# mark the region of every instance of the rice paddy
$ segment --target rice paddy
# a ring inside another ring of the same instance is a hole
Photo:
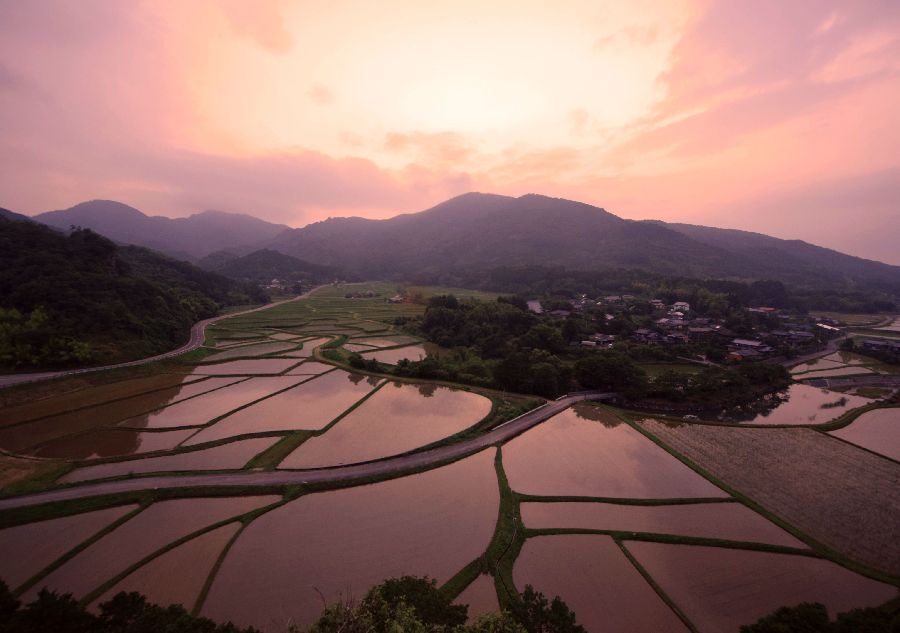
[[[470,605],[470,617],[510,607],[526,584],[567,601],[587,630],[731,632],[778,607],[804,600],[820,600],[833,612],[882,602],[896,595],[900,572],[896,517],[900,515],[900,467],[893,445],[897,409],[875,409],[842,428],[765,428],[774,425],[820,425],[872,401],[795,384],[787,402],[754,422],[761,427],[628,421],[610,409],[585,404],[571,408],[495,448],[403,477],[346,487],[287,487],[274,494],[213,498],[188,489],[184,499],[166,500],[152,490],[135,502],[68,515],[1,513],[0,573],[26,602],[44,585],[95,605],[122,590],[141,591],[152,601],[178,604],[217,620],[256,625],[267,633],[281,632],[289,621],[305,627],[320,614],[323,599],[360,598],[370,586],[394,575],[427,575],[444,584],[476,560],[480,573],[452,583],[455,602]],[[322,347],[332,341],[365,357],[414,358],[429,347],[393,326],[395,318],[421,315],[422,304],[385,302],[397,289],[392,283],[323,288],[306,299],[221,321],[208,330],[208,356],[155,376],[125,379],[9,407],[0,413],[0,448],[69,464],[57,482],[80,487],[98,479],[120,480],[151,473],[241,472],[260,469],[319,469],[384,458],[451,440],[486,419],[497,396],[436,385],[403,383],[336,368]],[[833,369],[880,370],[854,355],[835,352],[796,376]]]

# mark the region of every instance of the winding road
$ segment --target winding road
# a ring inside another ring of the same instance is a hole
[[[224,319],[268,309],[288,302],[297,300],[307,296],[317,288],[314,288],[301,295],[250,309],[218,316],[203,320],[196,323],[192,326],[188,342],[174,350],[150,357],[136,360],[102,366],[38,373],[0,375],[0,389],[16,385],[92,372],[128,367],[154,362],[178,356],[194,350],[202,346],[205,339],[205,327]]]
[[[237,473],[215,473],[191,475],[160,475],[86,484],[4,499],[0,500],[0,511],[49,503],[81,499],[111,494],[159,489],[237,487],[247,488],[295,485],[310,483],[336,483],[385,476],[397,476],[444,464],[478,452],[494,444],[508,440],[550,418],[575,403],[586,400],[603,400],[613,398],[618,394],[603,392],[580,392],[549,402],[499,426],[478,437],[426,450],[359,464],[308,470],[283,470]]]

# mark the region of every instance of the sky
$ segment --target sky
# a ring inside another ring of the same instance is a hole
[[[756,0],[752,2],[683,0],[543,0],[358,0],[128,0],[0,0],[0,206],[29,215],[99,198],[118,200],[150,214],[177,217],[208,209],[241,212],[297,227],[333,216],[385,217],[421,210],[468,190],[516,195],[538,193],[589,202],[628,219],[659,219],[757,231],[801,240],[900,265],[900,3],[895,0]]]

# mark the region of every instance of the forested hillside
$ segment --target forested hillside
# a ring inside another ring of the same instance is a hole
[[[76,230],[67,235],[36,223],[0,218],[0,368],[18,370],[57,367],[125,360],[166,351],[186,342],[192,322],[214,315],[224,305],[265,301],[265,296],[255,289],[139,247],[122,247],[87,229]]]

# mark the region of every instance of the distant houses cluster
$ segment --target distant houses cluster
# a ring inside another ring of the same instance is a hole
[[[734,362],[760,359],[778,354],[786,349],[802,351],[817,346],[820,339],[840,334],[841,329],[835,325],[777,308],[762,306],[746,308],[747,315],[760,315],[752,321],[760,325],[749,332],[745,326],[739,333],[728,328],[724,320],[697,314],[688,301],[678,300],[670,303],[658,298],[643,299],[628,294],[603,296],[593,299],[583,295],[570,302],[570,309],[566,309],[557,302],[549,313],[537,300],[527,301],[528,309],[534,313],[551,318],[564,319],[575,313],[590,313],[590,319],[607,323],[626,313],[635,312],[643,316],[637,329],[626,329],[619,334],[598,332],[575,344],[588,349],[608,349],[620,339],[647,345],[673,346],[678,345],[696,345],[698,349],[713,348],[721,350],[723,359]],[[816,336],[817,329],[823,336]]]

